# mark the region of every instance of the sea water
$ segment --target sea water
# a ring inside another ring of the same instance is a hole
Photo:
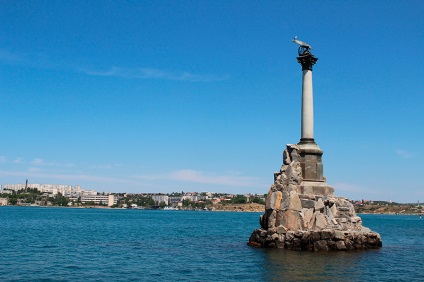
[[[0,281],[414,281],[424,281],[424,220],[416,216],[394,215],[361,215],[364,225],[381,234],[384,247],[376,250],[339,252],[311,252],[253,248],[246,245],[251,232],[259,226],[259,213],[188,211],[56,208],[30,207],[0,207]]]

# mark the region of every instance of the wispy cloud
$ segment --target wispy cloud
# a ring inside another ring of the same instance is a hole
[[[146,180],[166,180],[187,182],[207,184],[225,185],[232,186],[239,186],[243,187],[256,186],[258,185],[258,179],[254,177],[249,177],[234,175],[230,174],[218,175],[211,174],[189,169],[180,170],[171,172],[167,174],[149,175],[139,175],[133,177],[136,178]]]
[[[34,165],[46,165],[45,161],[43,159],[37,158],[38,159],[34,159],[31,163]]]
[[[19,164],[23,163],[23,158],[17,157],[19,158],[14,159],[13,163]]]
[[[29,169],[28,167],[28,172],[32,174],[35,173],[39,173],[41,171],[40,168],[34,167],[30,167]]]
[[[205,74],[197,74],[185,71],[172,71],[154,68],[138,68],[116,67],[111,67],[107,69],[101,70],[93,68],[69,67],[69,65],[62,64],[50,59],[48,55],[42,54],[30,55],[26,55],[10,51],[0,47],[0,62],[4,62],[14,64],[28,64],[34,67],[42,69],[59,69],[70,70],[87,74],[88,75],[94,76],[117,77],[129,79],[158,79],[179,81],[200,82],[206,82],[221,81],[229,79],[229,75]]]
[[[359,186],[355,184],[340,182],[338,183],[332,184],[332,185],[336,191],[339,190],[348,192],[352,192],[361,193],[366,192],[366,189],[363,187]]]
[[[239,187],[263,187],[261,180],[255,177],[245,176],[236,171],[227,172],[218,174],[190,169],[186,169],[176,170],[164,173],[149,174],[147,175],[124,176],[116,171],[116,175],[99,173],[100,171],[108,170],[113,171],[123,167],[121,163],[111,164],[98,164],[89,166],[85,166],[85,168],[68,163],[51,161],[41,158],[35,158],[30,161],[26,161],[20,157],[16,158],[9,158],[5,156],[0,156],[0,162],[5,163],[12,163],[19,164],[20,169],[6,169],[0,170],[0,177],[16,177],[52,180],[57,179],[61,182],[70,180],[75,181],[87,181],[105,183],[114,183],[142,187],[159,187],[158,183],[170,182],[183,183],[197,183],[209,185],[213,185]],[[96,169],[97,173],[93,171],[89,172],[92,169]]]
[[[208,184],[215,184],[237,186],[250,186],[254,183],[251,181],[255,179],[251,177],[247,177],[228,175],[212,175],[206,174],[202,172],[186,169],[188,170],[181,170],[171,173],[170,178],[176,180],[191,182],[201,183]]]
[[[396,152],[397,155],[401,158],[405,159],[409,159],[413,157],[412,153],[411,153],[407,151],[402,149],[398,149]]]
[[[51,162],[47,162],[43,159],[41,158],[37,158],[32,161],[31,160],[31,165],[38,166],[42,166],[59,167],[74,167],[74,165],[70,163],[61,163]]]
[[[0,163],[10,163],[22,165],[40,166],[61,167],[69,168],[70,167],[75,167],[75,165],[71,163],[61,163],[53,162],[49,161],[49,162],[41,158],[36,158],[29,162],[20,157],[16,157],[12,159],[7,158],[9,157],[4,156],[0,156]]]
[[[123,165],[121,164],[99,164],[95,165],[92,165],[88,168],[95,169],[111,169],[123,167]]]
[[[370,189],[369,187],[361,186],[357,184],[348,183],[342,182],[331,184],[331,186],[334,187],[336,195],[341,195],[349,197],[375,197],[377,194],[379,198],[382,194],[382,192],[380,189],[376,188]],[[340,193],[341,190],[344,193]],[[345,194],[347,195],[342,195]]]
[[[11,63],[19,63],[25,61],[23,55],[17,53],[11,52],[8,50],[4,49],[0,49],[0,61]]]
[[[221,81],[229,78],[229,75],[207,75],[195,74],[183,71],[174,71],[174,72],[151,68],[135,68],[133,69],[129,68],[115,67],[102,71],[82,69],[81,71],[89,75],[98,76],[105,76],[127,78],[154,79],[175,80],[180,81],[203,82]]]
[[[76,174],[68,173],[70,174],[62,173],[51,173],[41,172],[39,168],[35,167],[31,167],[25,171],[10,171],[0,170],[0,176],[5,177],[16,176],[26,178],[33,178],[38,179],[42,178],[51,179],[57,179],[61,182],[65,180],[76,181],[92,181],[106,183],[114,183],[125,184],[138,185],[141,183],[138,181],[133,181],[126,178],[110,177],[100,176],[85,174]]]
[[[86,174],[80,173],[80,169],[78,172],[71,172],[71,170],[77,167],[75,164],[62,162],[48,161],[42,158],[36,158],[30,161],[26,161],[20,157],[15,158],[12,160],[5,156],[0,156],[0,163],[11,163],[18,164],[26,169],[15,171],[12,170],[8,171],[6,170],[0,171],[1,174],[5,176],[14,176],[37,177],[73,179],[78,180],[108,181],[125,183],[125,180],[120,180],[119,178],[91,176]],[[101,164],[99,165],[88,166],[89,169],[109,169],[118,168],[124,166],[121,164]],[[58,169],[67,171],[65,173],[61,173],[53,172]],[[134,181],[129,183],[135,183]]]

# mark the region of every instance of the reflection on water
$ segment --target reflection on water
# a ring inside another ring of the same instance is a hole
[[[327,281],[345,280],[348,276],[350,280],[358,280],[364,276],[363,269],[363,265],[367,259],[380,251],[378,250],[357,251],[343,252],[318,252],[296,251],[276,249],[263,249],[265,255],[264,268],[266,268],[266,281],[318,281],[316,280]]]
[[[362,251],[362,250],[343,252],[322,252],[294,251],[278,249],[257,249],[261,256],[264,272],[264,281],[424,281],[424,241],[422,237],[424,233],[424,221],[415,216],[373,215],[361,215],[366,226],[380,233],[383,241],[383,247],[379,249]]]

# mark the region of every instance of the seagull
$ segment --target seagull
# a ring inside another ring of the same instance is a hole
[[[293,42],[300,45],[302,47],[308,49],[312,49],[310,50],[314,49],[308,44],[299,40],[297,40],[297,36],[296,35],[292,41]]]

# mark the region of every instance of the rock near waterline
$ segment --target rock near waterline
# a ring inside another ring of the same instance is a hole
[[[255,230],[250,237],[248,244],[257,247],[265,247],[301,250],[327,251],[336,250],[342,251],[347,250],[377,248],[383,246],[380,235],[362,226],[362,219],[356,215],[352,202],[343,197],[337,197],[333,195],[333,189],[324,182],[314,183],[303,181],[302,168],[300,164],[301,154],[298,145],[288,145],[283,154],[283,164],[279,172],[274,174],[274,184],[270,187],[266,201],[265,212],[260,218],[260,228]]]

